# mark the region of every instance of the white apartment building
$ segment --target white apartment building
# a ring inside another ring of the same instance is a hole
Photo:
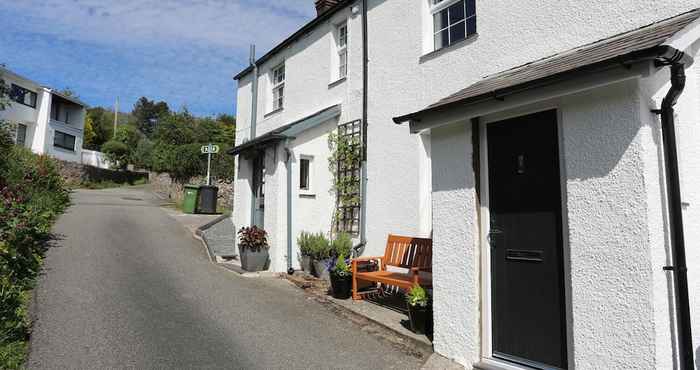
[[[37,154],[46,154],[58,159],[75,162],[81,162],[82,156],[83,133],[86,108],[86,104],[75,98],[66,96],[15,73],[6,68],[0,67],[0,77],[10,89],[10,106],[0,113],[0,119],[13,123],[16,128],[16,133],[15,137],[17,144],[29,148]]]
[[[351,216],[364,255],[382,255],[387,234],[433,237],[434,350],[464,366],[485,369],[689,369],[689,359],[700,351],[700,251],[699,202],[700,68],[696,64],[700,35],[697,0],[613,1],[348,0],[315,2],[322,8],[317,17],[235,77],[239,81],[236,190],[233,218],[236,227],[259,224],[270,233],[272,266],[275,272],[298,266],[295,241],[299,231],[328,231],[333,223],[335,199],[330,192],[333,172],[328,168],[328,134],[366,127],[363,203]],[[363,20],[366,24],[366,70],[363,55]],[[686,74],[685,89],[680,89],[680,70]],[[680,181],[674,181],[674,163],[679,166]]]

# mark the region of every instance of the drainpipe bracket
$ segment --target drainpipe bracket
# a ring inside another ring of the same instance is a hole
[[[652,113],[659,115],[660,115],[664,112],[663,111],[662,109],[652,109],[651,112]]]

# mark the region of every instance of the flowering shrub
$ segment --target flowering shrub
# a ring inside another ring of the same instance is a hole
[[[254,251],[258,251],[262,249],[267,249],[269,248],[266,231],[256,226],[250,227],[244,227],[239,230],[238,233],[240,237],[239,246],[244,249],[250,249]]]
[[[330,273],[339,277],[347,277],[352,275],[348,259],[347,261],[343,255],[339,255],[337,259],[334,262],[329,268]]]
[[[427,291],[422,287],[417,284],[410,289],[406,295],[407,302],[410,306],[414,306],[427,307],[429,303],[429,297]]]
[[[30,290],[33,286],[40,269],[46,243],[50,237],[51,226],[56,217],[64,210],[69,200],[67,192],[53,160],[48,157],[36,155],[25,149],[8,144],[7,132],[0,127],[0,368],[7,369],[20,368],[24,357],[29,330],[29,322],[26,307]]]

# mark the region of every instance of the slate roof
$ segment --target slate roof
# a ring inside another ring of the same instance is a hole
[[[501,99],[508,95],[535,87],[539,87],[553,83],[574,72],[590,72],[616,65],[657,58],[674,61],[684,56],[684,54],[670,47],[661,45],[669,38],[700,17],[700,8],[627,32],[591,43],[532,62],[489,76],[463,89],[432,104],[421,111],[394,118],[396,124],[417,119],[420,115],[457,105],[462,105],[492,99]]]

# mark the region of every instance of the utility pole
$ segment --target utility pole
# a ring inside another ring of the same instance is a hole
[[[118,119],[119,100],[119,99],[117,96],[115,104],[114,117],[114,129],[113,138],[116,138],[117,129]]]

